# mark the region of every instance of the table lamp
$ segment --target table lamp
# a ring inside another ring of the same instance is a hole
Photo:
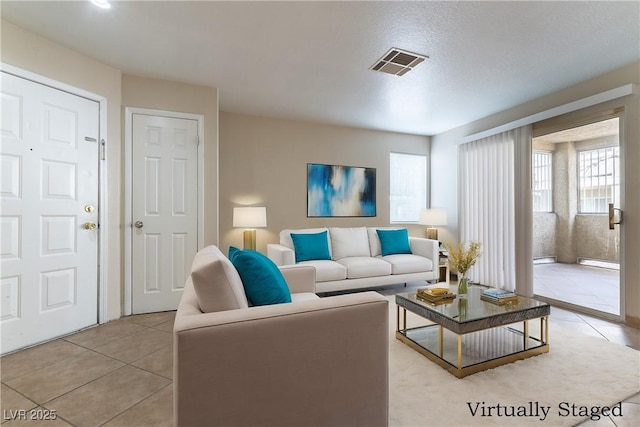
[[[426,237],[429,239],[438,240],[438,230],[435,226],[447,225],[447,216],[445,208],[432,208],[430,209],[423,209],[420,213],[419,220],[419,224],[426,225],[429,227],[426,230]]]
[[[251,207],[234,207],[233,214],[233,227],[240,227],[245,228],[243,236],[243,241],[244,249],[256,250],[256,227],[266,227],[266,207]]]

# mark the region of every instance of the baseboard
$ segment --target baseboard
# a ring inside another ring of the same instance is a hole
[[[640,317],[636,317],[627,315],[625,318],[625,321],[626,325],[637,329],[640,329]]]

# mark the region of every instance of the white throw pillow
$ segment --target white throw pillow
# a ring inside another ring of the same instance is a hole
[[[329,229],[331,243],[332,255],[333,260],[336,260],[348,257],[370,257],[369,242],[366,227],[349,228],[335,227]]]
[[[223,311],[249,307],[241,279],[233,264],[222,253],[216,246],[211,245],[200,250],[196,255],[192,264],[191,277],[201,310],[206,313],[211,312]]]

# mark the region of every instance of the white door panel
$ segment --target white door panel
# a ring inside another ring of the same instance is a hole
[[[132,236],[132,313],[143,313],[176,309],[182,294],[182,289],[189,272],[189,266],[197,250],[197,162],[198,120],[132,114],[132,215],[134,226]]]
[[[0,131],[2,136],[2,146],[0,152],[2,213],[0,217],[1,265],[1,293],[2,300],[0,317],[2,353],[57,337],[97,323],[98,257],[98,229],[85,229],[84,223],[98,223],[98,172],[99,104],[95,102],[2,72],[1,90],[2,106]],[[87,205],[94,207],[91,213],[84,210]]]

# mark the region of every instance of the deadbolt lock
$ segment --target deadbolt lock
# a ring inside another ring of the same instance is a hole
[[[90,213],[91,213],[95,210],[94,206],[93,206],[89,204],[84,207],[85,212]]]

